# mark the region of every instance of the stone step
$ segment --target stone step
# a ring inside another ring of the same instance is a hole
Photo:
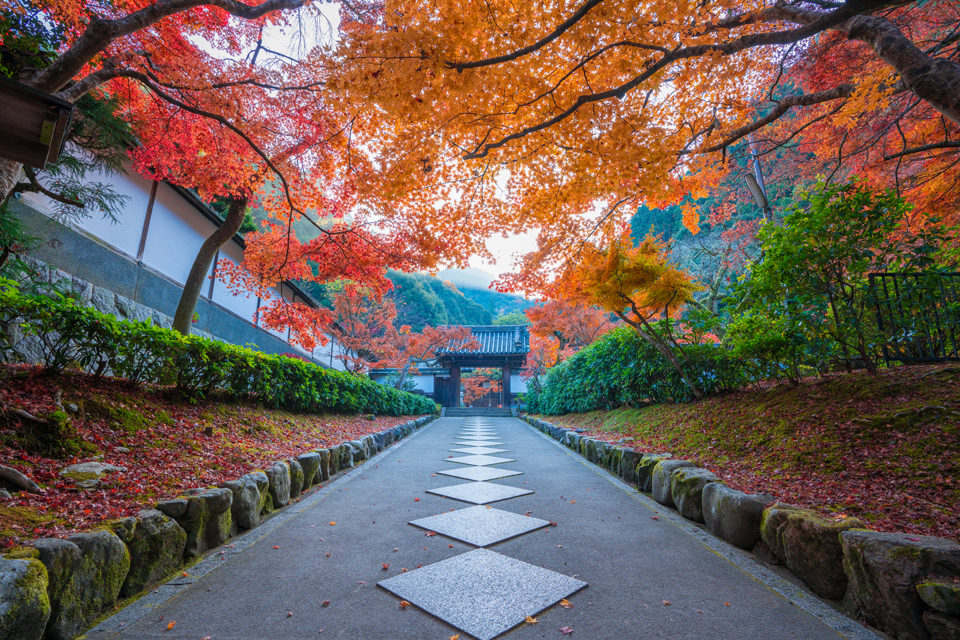
[[[462,407],[458,408],[452,407],[445,407],[443,415],[449,417],[481,416],[492,417],[508,417],[513,415],[511,408],[481,407]]]

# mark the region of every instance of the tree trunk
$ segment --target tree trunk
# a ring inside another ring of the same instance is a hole
[[[862,41],[872,47],[879,57],[896,70],[906,87],[954,122],[960,124],[960,63],[944,58],[932,57],[919,48],[895,25],[885,18],[872,15],[860,15],[852,18],[842,25],[850,38]]]
[[[22,174],[22,164],[5,158],[0,158],[0,203],[5,203],[14,188],[19,181]]]
[[[690,389],[696,399],[703,399],[705,395],[695,382],[687,376],[683,369],[682,365],[676,355],[669,346],[649,330],[629,319],[625,314],[617,313],[619,317],[633,327],[638,334],[666,358],[671,365],[677,372],[681,379]]]
[[[245,215],[247,204],[247,198],[231,200],[226,220],[205,240],[197,254],[186,281],[181,296],[173,321],[173,329],[184,335],[189,335],[191,328],[192,318],[208,273],[217,251],[237,233],[242,225]]]

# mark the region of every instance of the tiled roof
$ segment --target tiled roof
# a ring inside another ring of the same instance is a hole
[[[444,350],[445,353],[451,353],[477,355],[501,355],[526,354],[529,350],[529,333],[526,325],[479,325],[477,326],[467,326],[473,334],[475,339],[481,346],[477,349],[459,349],[453,348]]]

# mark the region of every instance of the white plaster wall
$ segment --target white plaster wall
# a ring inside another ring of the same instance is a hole
[[[434,374],[429,375],[416,375],[412,377],[416,385],[416,388],[426,393],[434,393]]]
[[[252,324],[257,308],[257,297],[247,292],[230,290],[223,281],[217,279],[214,284],[211,301],[229,310]],[[242,249],[232,241],[223,246],[220,251],[220,258],[238,264],[242,259]]]
[[[107,183],[119,194],[128,197],[122,212],[118,217],[116,222],[105,216],[102,211],[90,211],[88,216],[83,219],[69,221],[73,226],[99,239],[104,243],[129,256],[136,257],[149,198],[152,182],[142,178],[130,167],[127,173],[116,173],[90,172],[88,181]],[[50,216],[55,216],[56,204],[43,194],[29,193],[23,195],[23,201],[30,206]]]
[[[518,374],[511,374],[510,381],[511,393],[515,394],[518,393],[525,393],[527,390],[527,385],[525,380]]]
[[[158,188],[143,257],[144,264],[165,275],[178,284],[183,284],[202,243],[214,231],[214,225],[203,217],[195,207],[180,196],[173,188],[166,184],[160,184]]]

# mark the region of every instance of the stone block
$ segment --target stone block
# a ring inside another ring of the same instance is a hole
[[[143,510],[136,517],[126,518],[110,522],[110,528],[126,545],[130,558],[130,567],[120,591],[120,597],[129,597],[162,580],[173,573],[182,564],[187,537],[185,530],[174,520],[158,510]]]
[[[841,532],[851,529],[864,527],[864,523],[854,518],[846,518],[835,520],[824,518],[810,511],[800,510],[788,515],[786,522],[780,533],[780,541],[784,554],[784,564],[816,594],[826,598],[839,599],[843,597],[847,581],[843,569],[843,554],[839,537]]]
[[[316,452],[320,455],[320,465],[319,469],[318,482],[324,482],[329,480],[331,473],[330,467],[331,453],[329,449],[320,449]]]
[[[787,519],[792,513],[803,511],[801,507],[784,503],[777,502],[765,509],[761,519],[760,531],[762,540],[769,549],[772,556],[779,563],[784,563],[785,555],[782,542],[782,532],[786,525]]]
[[[130,565],[130,555],[125,545],[114,533],[107,531],[76,534],[65,540],[47,538],[36,540],[31,544],[39,550],[39,559],[45,567],[48,578],[48,593],[51,609],[45,637],[50,640],[70,640],[81,633],[102,613],[115,603],[125,581]]]
[[[279,461],[274,463],[265,472],[269,481],[269,493],[271,500],[271,507],[275,509],[289,504],[291,481],[289,464],[284,461]]]
[[[642,454],[633,450],[627,449],[622,449],[620,464],[617,474],[625,481],[632,484],[635,482],[636,474],[636,467],[640,460]]]
[[[926,611],[923,615],[923,620],[931,640],[960,640],[960,618],[951,616],[935,611]]]
[[[666,453],[659,454],[642,454],[634,472],[635,482],[638,490],[649,493],[652,489],[652,483],[653,471],[657,463],[663,460],[670,459],[670,454]]]
[[[694,467],[684,467],[674,470],[671,476],[671,499],[677,510],[685,518],[698,522],[704,522],[702,506],[702,490],[708,483],[720,481],[718,477],[713,473],[706,469]]]
[[[320,465],[320,455],[316,452],[311,451],[301,454],[295,458],[302,468],[303,472],[303,491],[320,482],[318,473]]]
[[[764,509],[775,500],[770,496],[759,494],[748,494],[731,488],[719,482],[711,482],[704,487],[702,493],[702,505],[704,521],[708,530],[714,535],[742,549],[752,549],[760,540],[760,525]]]
[[[195,489],[184,493],[188,504],[186,511],[177,521],[187,533],[187,540],[185,550],[185,557],[190,558],[198,557],[207,550],[220,545],[229,538],[232,524],[232,515],[231,510],[233,494],[229,488],[215,488],[211,489]]]
[[[0,557],[0,638],[7,640],[38,640],[42,637],[51,613],[51,607],[48,594],[48,577],[44,566],[39,560],[31,558],[9,559]]]
[[[667,459],[663,459],[656,463],[653,469],[651,481],[651,495],[655,501],[665,506],[672,507],[674,506],[672,495],[672,476],[674,471],[681,468],[694,467],[693,463],[685,460]]]
[[[303,468],[296,459],[292,458],[286,461],[289,467],[290,479],[290,495],[291,499],[299,496],[304,486],[304,475]]]
[[[927,605],[938,612],[951,616],[960,617],[960,582],[950,582],[934,580],[926,580],[916,586],[918,594]]]
[[[232,492],[231,510],[233,527],[235,531],[252,529],[260,524],[260,514],[264,505],[260,491],[260,487],[256,478],[251,474],[247,474],[235,480],[222,482],[221,486],[228,489]]]
[[[840,532],[843,555],[843,567],[849,582],[843,603],[848,611],[896,637],[925,639],[930,636],[924,619],[925,606],[916,587],[932,575],[951,580],[960,576],[960,544],[944,538],[858,530]],[[947,616],[933,614],[926,622],[938,625]]]
[[[336,447],[337,455],[337,463],[338,469],[348,469],[354,466],[354,453],[352,448],[345,443],[342,443]]]

